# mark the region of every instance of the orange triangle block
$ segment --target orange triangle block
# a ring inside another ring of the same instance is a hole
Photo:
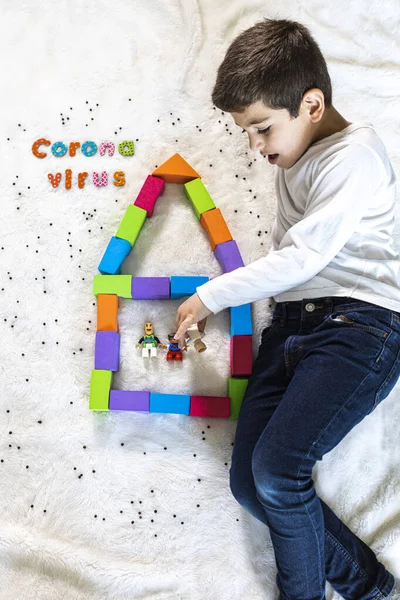
[[[179,153],[176,153],[159,167],[152,172],[152,176],[158,177],[162,179],[166,182],[183,184],[194,179],[201,178],[199,174],[181,157]]]

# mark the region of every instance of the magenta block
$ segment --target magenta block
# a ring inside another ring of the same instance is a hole
[[[138,206],[143,209],[147,211],[147,217],[151,217],[157,200],[159,196],[163,193],[165,186],[165,181],[157,177],[151,176],[153,175],[148,175],[134,203],[134,205]]]
[[[219,261],[224,272],[229,272],[234,270],[237,268],[244,266],[244,263],[237,245],[235,240],[231,240],[217,245],[214,250],[214,254],[218,261]]]
[[[132,298],[137,300],[146,299],[170,299],[170,277],[132,277]]]
[[[230,370],[231,376],[237,376],[250,375],[252,372],[252,365],[253,361],[252,356],[252,335],[235,335],[230,338]]]
[[[112,390],[110,391],[109,410],[117,410],[132,411],[146,413],[150,412],[150,392],[144,391],[113,390]]]
[[[230,418],[230,397],[201,396],[190,396],[190,409],[189,416],[205,417],[209,417]]]
[[[95,348],[95,370],[109,370],[115,372],[119,370],[120,344],[120,334],[115,331],[96,331]]]

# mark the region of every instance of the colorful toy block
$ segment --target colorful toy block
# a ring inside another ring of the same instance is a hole
[[[182,414],[189,415],[190,409],[190,395],[184,395],[164,394],[156,393],[150,393],[150,412],[152,413],[156,412],[165,413]]]
[[[230,338],[230,366],[231,376],[237,376],[250,375],[252,371],[252,365],[253,361],[252,356],[252,335],[235,335]]]
[[[120,343],[120,333],[113,331],[96,331],[95,350],[95,370],[107,370],[115,372],[119,371]]]
[[[114,294],[97,294],[97,331],[119,331],[117,318],[118,314],[118,295]]]
[[[144,391],[113,390],[112,390],[111,390],[110,394],[109,411],[132,411],[146,413],[150,413],[150,392]]]
[[[215,250],[216,245],[232,240],[232,236],[219,208],[215,208],[215,209],[203,212],[200,218],[200,222],[203,227],[208,233],[210,243],[213,251]]]
[[[230,397],[204,396],[190,396],[190,416],[203,417],[211,417],[230,418]]]
[[[239,335],[253,335],[252,321],[251,310],[250,304],[244,304],[238,306],[229,308],[230,316],[230,336]]]
[[[170,295],[171,299],[175,299],[183,297],[192,295],[196,293],[196,288],[210,280],[209,277],[195,276],[171,276],[170,279],[171,284],[171,288]]]
[[[205,276],[136,277],[120,274],[122,263],[133,247],[147,217],[152,217],[156,201],[163,192],[167,182],[184,184],[185,193],[192,203],[196,216],[208,234],[212,250],[225,273],[244,266],[237,244],[233,239],[220,211],[215,205],[199,175],[179,154],[175,154],[147,177],[134,203],[128,206],[117,231],[110,241],[99,265],[100,275],[94,275],[93,292],[97,299],[97,325],[95,349],[95,368],[91,373],[89,409],[99,411],[133,411],[145,413],[154,412],[237,419],[252,368],[252,329],[251,306],[247,304],[229,308],[231,345],[231,375],[228,379],[228,396],[197,396],[155,393],[146,391],[112,390],[113,373],[119,370],[120,337],[117,318],[119,298],[139,300],[162,299],[175,299],[194,294],[197,288],[210,280]]]
[[[147,215],[146,210],[132,204],[128,206],[128,207],[117,231],[115,235],[119,238],[127,240],[133,248]]]
[[[109,398],[112,381],[112,372],[108,370],[92,370],[90,385],[90,398],[89,407],[91,410],[102,411],[109,411]]]
[[[169,277],[132,277],[132,298],[136,300],[149,299],[158,300],[170,298],[170,281]]]
[[[238,417],[241,405],[247,388],[248,382],[248,378],[238,378],[228,377],[228,395],[231,401],[231,411],[230,418],[236,420]]]
[[[160,178],[166,182],[183,184],[193,179],[199,178],[201,176],[177,153],[152,172],[152,175]]]
[[[131,250],[131,245],[127,240],[112,236],[100,263],[98,269],[103,274],[119,274],[123,260],[127,257]]]
[[[94,275],[94,281],[93,294],[97,296],[99,294],[114,294],[123,298],[132,298],[132,275]]]
[[[202,214],[207,211],[215,209],[215,204],[201,179],[197,178],[189,182],[184,185],[184,190],[187,197],[191,201],[197,217],[200,220]]]
[[[146,210],[148,219],[152,216],[156,202],[159,196],[163,193],[165,186],[165,182],[162,178],[155,177],[152,175],[148,175],[134,203],[134,205]]]
[[[215,257],[216,257],[220,264],[224,273],[232,271],[240,267],[244,267],[244,263],[241,255],[235,240],[231,240],[216,245],[214,252]]]

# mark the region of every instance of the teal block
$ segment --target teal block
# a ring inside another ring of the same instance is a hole
[[[101,274],[120,274],[121,267],[123,260],[127,257],[131,250],[131,245],[127,240],[112,236],[103,256],[98,268]]]
[[[180,298],[184,296],[188,296],[192,295],[196,293],[196,288],[205,283],[209,281],[209,277],[203,276],[170,276],[170,295],[171,299]]]
[[[253,331],[251,311],[251,304],[244,304],[239,306],[234,307],[230,307],[230,336],[232,337],[235,335],[252,335]]]
[[[160,393],[150,393],[150,413],[169,413],[189,415],[190,411],[190,395],[158,394]]]

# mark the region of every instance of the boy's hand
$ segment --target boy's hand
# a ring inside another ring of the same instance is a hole
[[[199,331],[204,331],[207,317],[212,313],[201,301],[197,293],[195,293],[179,306],[175,322],[176,332],[174,336],[179,342],[181,349],[185,344],[185,334],[188,328],[193,324],[198,324]]]

